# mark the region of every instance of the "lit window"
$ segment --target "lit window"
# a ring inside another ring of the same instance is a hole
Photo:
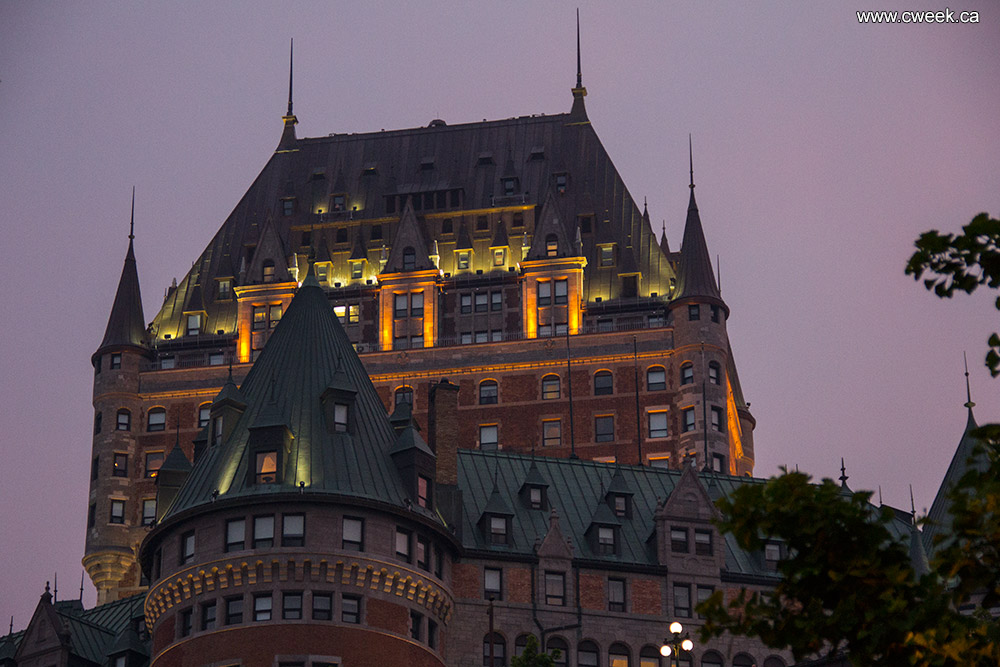
[[[340,322],[342,323],[344,322],[347,309],[345,305],[337,305],[333,307],[334,313]]]
[[[668,423],[667,412],[662,411],[648,413],[648,426],[649,438],[663,438],[668,437]]]
[[[695,555],[712,555],[713,551],[712,542],[712,535],[711,531],[705,530],[695,529],[694,533]]]
[[[153,408],[148,412],[147,430],[151,432],[165,430],[166,422],[166,411],[162,408]]]
[[[267,326],[266,316],[267,312],[264,306],[254,306],[252,309],[252,330],[261,330],[266,328]]]
[[[708,376],[709,382],[716,385],[720,385],[720,365],[716,362],[710,362],[708,368]]]
[[[551,305],[551,294],[552,286],[551,282],[537,282],[537,306],[542,307]]]
[[[258,516],[254,518],[253,549],[270,548],[274,546],[274,515],[266,515],[264,516]]]
[[[465,250],[457,252],[457,268],[460,270],[465,270],[469,268],[470,262],[470,252]]]
[[[406,247],[403,251],[403,258],[402,267],[404,271],[411,271],[415,269],[416,259],[415,250],[411,247]]]
[[[504,266],[505,262],[505,249],[499,248],[493,250],[493,266],[498,267]]]
[[[233,519],[226,522],[226,537],[225,552],[237,551],[244,549],[245,543],[245,531],[246,523],[244,519]]]
[[[274,282],[275,278],[275,266],[273,261],[268,260],[263,264],[262,269],[262,283],[269,283]]]
[[[122,409],[117,412],[116,430],[123,431],[130,431],[130,413],[127,409]]]
[[[429,478],[422,475],[418,476],[417,493],[417,505],[424,508],[429,508],[431,501],[431,482]]]
[[[109,523],[114,524],[124,524],[125,506],[125,500],[111,500],[110,509]]]
[[[599,247],[599,266],[604,267],[611,267],[615,265],[614,247],[609,245]]]
[[[312,620],[332,620],[332,594],[328,593],[322,593],[312,592]]]
[[[490,531],[490,543],[496,545],[503,545],[507,544],[507,521],[505,517],[499,516],[491,516],[489,521]]]
[[[493,404],[497,404],[498,400],[498,385],[496,381],[491,380],[487,380],[480,383],[479,388],[479,405]]]
[[[647,374],[647,391],[660,391],[666,389],[666,373],[664,368],[660,366],[656,366],[648,369]]]
[[[201,314],[187,314],[187,335],[198,335],[201,330]]]
[[[184,565],[193,562],[195,554],[195,535],[194,531],[190,531],[183,534],[180,542],[181,546],[179,564]]]
[[[302,592],[284,592],[282,595],[282,618],[286,620],[298,620],[302,618]]]
[[[556,305],[564,305],[568,303],[568,279],[560,279],[554,281],[554,301]]]
[[[598,371],[594,377],[594,395],[609,395],[613,394],[613,378],[610,371]]]
[[[110,369],[114,370],[121,368],[121,364],[122,356],[120,353],[112,353],[110,359]]]
[[[480,449],[485,450],[496,450],[498,447],[498,426],[494,424],[492,425],[481,425],[479,428],[479,437]]]
[[[218,281],[217,286],[218,284],[217,299],[229,299],[231,292],[232,281],[229,279],[223,279]]]
[[[360,623],[360,618],[361,598],[357,596],[343,594],[341,606],[342,616],[342,622],[347,623],[356,624]]]
[[[613,555],[615,552],[615,539],[614,528],[607,526],[598,526],[598,550],[601,555]]]
[[[280,320],[282,316],[283,309],[281,304],[277,304],[269,306],[269,328],[273,328],[277,325]]]
[[[675,583],[673,586],[674,610],[674,615],[683,618],[689,618],[691,614],[690,584]]]
[[[689,548],[688,537],[688,529],[681,527],[672,527],[670,531],[671,547],[671,551],[677,553],[688,553]]]
[[[627,647],[619,643],[615,643],[609,649],[609,667],[630,667],[630,655]]]
[[[258,452],[256,456],[256,484],[271,484],[277,481],[277,451],[269,451],[267,452]]]
[[[282,547],[300,547],[304,545],[304,525],[305,519],[304,514],[284,514],[282,518]]]
[[[395,549],[397,557],[407,562],[411,562],[411,533],[408,531],[397,527],[395,535]]]
[[[113,477],[128,477],[128,454],[124,453],[115,453],[113,459]]]
[[[542,445],[545,447],[561,446],[561,420],[555,419],[553,420],[546,420],[542,422],[543,432]]]
[[[271,620],[272,614],[272,597],[270,593],[260,594],[254,596],[254,621],[267,621]]]
[[[722,409],[716,406],[712,406],[710,411],[711,417],[711,427],[713,431],[720,432],[724,432],[724,423]]]
[[[211,405],[208,403],[199,406],[198,419],[198,427],[203,428],[207,426],[210,421],[210,411]]]
[[[694,380],[693,377],[693,365],[690,363],[686,363],[681,366],[680,373],[680,384],[683,385],[692,384]]]
[[[164,452],[150,452],[145,455],[145,469],[144,476],[147,478],[155,478],[164,460]]]
[[[348,306],[348,323],[355,324],[359,323],[360,317],[360,308],[359,304],[352,304]]]
[[[355,280],[363,278],[363,261],[356,260],[350,262],[351,274],[351,278]]]
[[[346,550],[359,551],[363,551],[363,538],[364,526],[363,519],[346,517],[343,520],[343,525],[342,548]]]
[[[545,576],[545,603],[549,605],[560,606],[565,606],[565,574],[560,572],[554,572],[546,571]]]
[[[597,416],[595,419],[595,442],[609,442],[614,441],[614,420],[613,416]]]
[[[689,304],[688,309],[689,321],[695,321],[700,319],[700,308],[699,304]]]
[[[560,392],[561,382],[559,376],[555,375],[547,375],[543,377],[541,387],[541,398],[544,400],[560,399]]]
[[[339,403],[335,403],[334,408],[334,432],[348,432],[348,405]]]
[[[485,567],[484,570],[484,599],[502,600],[502,570],[498,568]]]
[[[695,430],[695,414],[693,408],[687,408],[682,411],[683,417],[683,432],[690,432]]]
[[[546,257],[556,257],[558,254],[558,237],[554,234],[549,234],[546,238]]]

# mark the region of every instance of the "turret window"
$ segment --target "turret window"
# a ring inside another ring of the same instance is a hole
[[[692,321],[696,321],[700,319],[700,304],[689,304],[688,308],[689,320]]]
[[[243,597],[234,597],[226,599],[226,617],[225,619],[226,625],[238,624],[243,622]]]
[[[395,534],[395,552],[397,557],[407,562],[411,562],[411,546],[412,532],[401,528],[397,528]]]
[[[193,562],[195,554],[195,535],[194,531],[189,531],[181,535],[180,544],[180,553],[179,564],[184,565]]]
[[[342,623],[356,624],[360,623],[361,613],[361,599],[359,596],[343,594],[341,600],[341,605]]]
[[[243,518],[230,520],[226,522],[226,533],[225,552],[229,552],[243,550],[245,545],[246,522]]]
[[[274,545],[274,515],[266,515],[254,517],[253,546],[254,549],[270,548]]]
[[[148,412],[147,419],[147,430],[150,432],[161,431],[165,430],[166,422],[166,411],[162,408],[153,408]]]
[[[721,408],[713,405],[710,412],[711,416],[711,427],[713,431],[720,432],[724,432],[724,427],[725,423],[723,417],[723,412]]]
[[[694,408],[687,408],[682,410],[683,420],[683,432],[689,432],[694,431],[696,426]]]
[[[720,321],[720,310],[719,306],[715,305],[710,305],[711,315],[711,321],[717,323]]]
[[[479,405],[498,404],[498,383],[493,380],[485,380],[479,384]]]
[[[693,364],[689,363],[684,363],[680,369],[680,385],[686,385],[694,383],[693,372]]]
[[[709,382],[716,385],[720,385],[720,365],[716,362],[710,362],[708,366],[708,378]]]
[[[119,453],[115,452],[113,460],[113,470],[112,475],[115,477],[128,477],[128,454],[124,453]]]
[[[121,363],[122,357],[121,353],[113,353],[110,357],[110,369],[115,370],[121,368]]]
[[[661,391],[666,389],[666,372],[663,366],[655,366],[649,368],[647,371],[647,391]]]
[[[284,592],[282,595],[282,618],[285,620],[298,620],[302,618],[302,591],[296,592]]]
[[[544,400],[560,399],[561,383],[560,377],[556,375],[547,375],[543,377],[541,385],[541,398]]]
[[[94,435],[101,433],[102,427],[102,412],[99,411],[95,413],[94,422]]]
[[[164,452],[160,451],[158,452],[147,452],[145,459],[145,469],[144,476],[147,478],[155,478],[164,460]]]
[[[332,620],[332,594],[328,593],[322,593],[312,592],[312,620]]]
[[[272,617],[272,597],[270,593],[260,594],[254,596],[254,621],[269,621]]]
[[[276,483],[277,479],[277,451],[265,451],[256,453],[256,484],[269,484]]]
[[[358,518],[344,517],[343,524],[342,548],[345,550],[356,551],[363,551],[364,545],[364,523],[362,519]]]
[[[716,453],[712,455],[712,469],[716,472],[724,473],[728,473],[728,469],[726,463],[726,456],[722,454]]]
[[[116,430],[121,431],[130,431],[131,416],[129,411],[126,409],[122,409],[117,412]]]
[[[282,518],[282,547],[300,547],[304,545],[305,515],[298,513],[296,514],[284,514]]]
[[[114,524],[124,524],[125,508],[125,500],[112,499],[110,505],[109,523]]]

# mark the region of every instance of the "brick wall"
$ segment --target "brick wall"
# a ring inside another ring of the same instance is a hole
[[[454,595],[458,598],[470,598],[477,599],[482,597],[482,586],[479,567],[473,564],[465,563],[455,563],[452,568],[452,590]]]
[[[633,613],[640,614],[661,615],[663,612],[661,586],[660,580],[645,578],[636,578],[631,581],[631,594],[632,600],[631,609]]]
[[[507,587],[507,600],[513,603],[518,603],[531,604],[531,572],[530,568],[524,567],[512,567],[505,570],[505,574]]]
[[[602,575],[596,574],[582,573],[579,576],[580,594],[580,602],[583,609],[601,610],[606,609],[605,583],[605,579]]]

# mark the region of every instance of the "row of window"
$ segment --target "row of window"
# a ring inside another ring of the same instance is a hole
[[[121,369],[122,359],[122,353],[113,353],[108,355],[109,361],[109,370],[116,370]],[[94,362],[95,375],[102,373],[103,356],[97,356]]]
[[[344,593],[337,595],[331,592],[309,591],[309,611],[305,608],[306,591],[283,591],[279,593],[266,592],[250,595],[251,606],[247,608],[245,596],[236,596],[204,602],[197,607],[197,620],[194,606],[178,612],[177,634],[179,638],[187,637],[195,631],[196,623],[199,631],[211,631],[221,627],[241,624],[248,620],[255,622],[264,622],[278,619],[287,620],[304,620],[307,612],[312,621],[331,621],[338,617],[341,623],[360,624],[363,618],[362,596]],[[433,634],[436,641],[436,625]],[[335,610],[335,601],[340,603]],[[276,602],[281,606],[276,608]]]
[[[701,312],[701,304],[688,304],[688,313],[690,321],[696,321],[700,320]],[[710,317],[712,322],[718,323],[720,320],[720,314],[721,308],[717,305],[710,305]]]
[[[501,311],[503,307],[503,292],[499,290],[492,290],[488,292],[464,292],[459,294],[459,306],[460,314],[480,313]]]
[[[162,407],[153,407],[147,413],[147,432],[166,431],[167,417],[166,409]],[[130,431],[132,423],[131,411],[125,408],[120,408],[116,414],[115,430],[122,431]],[[204,403],[198,407],[197,416],[197,428],[203,428],[209,424],[211,403]],[[94,435],[100,434],[103,429],[103,412],[97,411],[94,418]]]

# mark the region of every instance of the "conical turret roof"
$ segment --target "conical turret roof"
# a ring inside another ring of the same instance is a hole
[[[985,456],[974,457],[975,450],[980,441],[971,434],[978,426],[972,410],[973,405],[971,399],[967,404],[967,422],[955,452],[927,516],[928,522],[922,533],[926,552],[933,555],[935,549],[934,536],[950,534],[952,525],[950,493],[961,478],[971,469],[983,470],[986,466]]]
[[[98,351],[105,348],[115,346],[130,346],[143,347],[145,339],[145,328],[138,276],[133,244],[134,236],[130,228],[128,249],[104,337]]]
[[[676,299],[699,297],[706,297],[722,302],[721,295],[717,285],[695,198],[693,182],[692,184],[687,215],[680,254],[680,263]]]

